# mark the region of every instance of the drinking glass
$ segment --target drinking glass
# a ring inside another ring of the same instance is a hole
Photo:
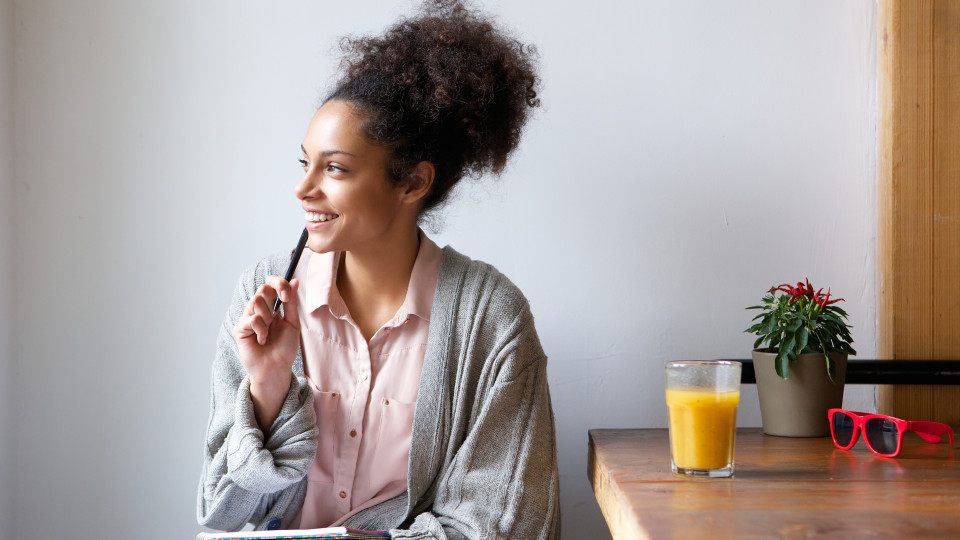
[[[666,364],[666,399],[669,415],[669,432],[673,472],[693,476],[728,477],[733,475],[736,415],[740,392],[741,363],[733,361],[671,361]]]

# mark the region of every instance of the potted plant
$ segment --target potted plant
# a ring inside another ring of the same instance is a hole
[[[759,305],[746,308],[762,310],[753,320],[754,324],[745,331],[757,335],[752,356],[757,384],[764,433],[781,436],[805,437],[830,436],[827,409],[841,407],[848,354],[855,354],[845,311],[837,305],[843,298],[831,299],[830,289],[824,294],[822,288],[815,291],[808,279],[793,286],[785,284],[769,289]]]

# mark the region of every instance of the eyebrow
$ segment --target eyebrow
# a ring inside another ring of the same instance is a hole
[[[321,156],[326,157],[337,154],[341,154],[349,156],[356,157],[356,155],[342,150],[329,150],[321,152]],[[307,155],[307,152],[304,146],[301,143],[301,149],[304,155]]]

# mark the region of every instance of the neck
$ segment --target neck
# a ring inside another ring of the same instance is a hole
[[[380,242],[375,246],[366,246],[342,253],[336,280],[338,289],[352,316],[367,340],[386,322],[392,318],[404,301],[415,261],[419,251],[419,234],[415,227],[404,233]]]

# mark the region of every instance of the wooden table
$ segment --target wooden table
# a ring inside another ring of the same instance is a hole
[[[667,429],[590,430],[588,474],[605,519],[615,539],[818,538],[960,538],[960,468],[948,443],[928,444],[912,433],[906,434],[901,455],[896,458],[881,458],[869,452],[862,439],[850,452],[837,449],[830,438],[786,438],[765,435],[758,429],[737,429],[734,478],[721,479],[684,477],[671,472]]]

